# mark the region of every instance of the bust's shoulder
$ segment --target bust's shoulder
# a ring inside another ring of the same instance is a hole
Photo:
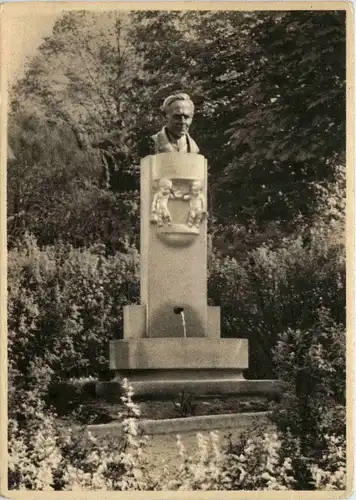
[[[187,134],[190,147],[190,152],[192,153],[199,154],[200,152],[198,145],[196,143],[192,137],[188,134]]]
[[[164,137],[165,135],[164,129],[161,130],[154,134],[150,136],[150,138],[153,142],[157,142],[160,138]]]
[[[142,149],[142,156],[152,155],[165,152],[172,152],[172,147],[168,136],[164,126],[161,130],[145,139],[143,148]],[[188,148],[188,152],[199,154],[199,148],[196,143],[189,134],[187,134]]]
[[[152,135],[147,136],[141,140],[140,152],[141,158],[149,155],[154,155],[163,150],[167,140],[163,129]]]

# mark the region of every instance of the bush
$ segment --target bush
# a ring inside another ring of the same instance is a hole
[[[22,427],[15,419],[9,419],[9,470],[8,475],[9,489],[34,490],[146,490],[154,488],[147,470],[144,452],[146,438],[141,436],[138,424],[139,408],[132,400],[132,389],[125,380],[123,385],[125,392],[122,398],[124,409],[121,418],[124,428],[124,434],[121,440],[114,439],[99,443],[88,431],[63,428],[59,425],[55,415],[44,408],[43,403],[38,398],[22,406],[24,418]]]
[[[17,390],[21,387],[29,389],[37,386],[44,393],[51,382],[58,382],[73,376],[96,376],[108,368],[108,340],[122,337],[122,325],[123,305],[137,301],[139,289],[138,266],[138,255],[135,249],[128,248],[127,253],[106,257],[101,247],[94,247],[86,249],[76,249],[68,245],[61,245],[39,248],[35,240],[27,234],[23,241],[10,251],[8,257],[8,336],[10,375],[11,385]]]
[[[212,260],[209,279],[209,296],[215,305],[221,305],[222,331],[224,336],[249,338],[250,366],[248,374],[251,378],[272,378],[276,376],[276,366],[272,357],[272,350],[278,340],[278,334],[285,331],[289,328],[294,330],[311,328],[318,320],[318,311],[322,308],[328,309],[332,319],[341,324],[345,324],[346,291],[346,271],[344,246],[329,244],[323,228],[318,233],[314,227],[313,231],[282,241],[280,248],[269,248],[266,244],[250,253],[244,262],[237,262],[233,257],[221,257],[215,256]]]
[[[132,399],[133,392],[125,380],[124,385],[125,393],[122,399],[124,406],[123,422],[124,434],[122,441],[115,439],[98,442],[90,433],[69,430],[60,427],[54,415],[45,410],[39,399],[23,406],[25,418],[21,427],[15,419],[9,419],[9,489],[44,490],[164,490],[299,490],[304,489],[341,490],[346,488],[346,441],[332,432],[325,436],[326,447],[320,459],[305,457],[302,452],[301,440],[288,431],[266,432],[260,430],[242,436],[234,443],[230,440],[226,446],[217,432],[212,432],[209,437],[198,433],[196,452],[189,457],[179,435],[177,441],[177,460],[172,471],[167,468],[158,474],[149,469],[145,448],[147,438],[140,435],[139,409]],[[308,488],[301,479],[300,466],[309,479]]]
[[[272,250],[266,247],[262,247],[252,253],[250,262],[245,264],[237,263],[233,258],[215,259],[210,275],[209,286],[209,294],[215,304],[221,306],[222,328],[224,336],[248,338],[251,358],[249,375],[253,378],[270,378],[275,376],[275,365],[272,358],[272,350],[277,341],[279,333],[289,329],[309,329],[318,319],[318,310],[322,307],[328,308],[333,319],[340,323],[345,323],[345,304],[346,300],[345,287],[345,262],[339,262],[331,249],[324,257],[314,248],[304,247],[301,236],[283,248]]]
[[[280,402],[275,404],[271,417],[278,430],[292,442],[297,442],[300,453],[293,462],[297,482],[301,489],[311,489],[315,481],[315,473],[325,469],[326,456],[328,461],[332,455],[331,450],[338,447],[344,451],[346,447],[346,420],[345,416],[346,394],[346,334],[344,325],[338,325],[332,320],[328,311],[321,309],[319,313],[319,321],[310,329],[302,331],[289,329],[281,335],[274,350],[274,358],[278,377],[285,382],[284,393]],[[318,480],[318,485],[332,481],[331,476],[325,476],[320,472]],[[329,464],[329,473],[333,472],[331,464]],[[337,470],[341,469],[338,461]]]
[[[266,432],[260,431],[249,436],[243,435],[234,443],[230,442],[226,445],[221,446],[221,438],[218,432],[211,432],[209,437],[198,433],[196,451],[193,455],[189,456],[180,437],[177,437],[177,443],[179,459],[179,465],[175,468],[174,473],[166,471],[157,479],[156,490],[220,490],[227,491],[298,490],[305,489],[303,484],[298,482],[298,471],[294,465],[303,461],[299,441],[288,434]],[[311,479],[309,490],[342,490],[346,488],[346,451],[345,442],[334,435],[329,435],[327,441],[328,445],[325,451],[322,462],[307,462],[305,468]]]

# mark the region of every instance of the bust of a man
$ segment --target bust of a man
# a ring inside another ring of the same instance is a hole
[[[199,153],[199,149],[196,143],[190,136],[188,131],[193,119],[194,111],[194,105],[189,96],[184,93],[179,93],[166,98],[163,104],[163,110],[166,116],[166,125],[156,134],[151,137],[152,143],[152,154],[168,152]]]

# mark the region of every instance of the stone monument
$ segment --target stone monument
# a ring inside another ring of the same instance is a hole
[[[167,120],[166,126],[149,140],[151,153],[141,160],[141,204],[140,305],[129,305],[124,307],[124,339],[110,342],[110,368],[116,372],[116,377],[110,384],[110,392],[116,391],[123,377],[128,377],[137,395],[170,395],[185,390],[199,394],[221,394],[251,391],[253,382],[244,379],[242,372],[248,368],[248,343],[246,339],[222,339],[220,332],[220,307],[207,306],[207,161],[199,152],[198,146],[188,133],[195,107],[187,94],[176,94],[167,98],[163,105]],[[98,383],[97,393],[107,392],[107,383]],[[256,391],[263,389],[264,384],[261,380]]]

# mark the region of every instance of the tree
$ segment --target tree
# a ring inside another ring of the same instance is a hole
[[[99,14],[84,12],[67,13],[57,21],[51,37],[46,39],[25,77],[16,88],[17,102],[29,98],[44,114],[47,120],[64,123],[72,129],[80,150],[93,145],[99,150],[104,171],[104,187],[120,196],[124,208],[129,205],[137,217],[134,233],[138,225],[138,166],[147,136],[157,131],[162,122],[157,110],[169,92],[188,91],[197,106],[192,132],[209,163],[210,228],[218,245],[226,252],[244,252],[269,240],[279,241],[284,234],[292,232],[312,218],[316,200],[315,183],[333,181],[335,166],[344,162],[345,112],[345,16],[343,12],[324,11],[314,12],[142,11],[123,16],[116,13]]]
[[[59,240],[70,242],[76,246],[86,246],[98,243],[104,243],[109,251],[124,247],[126,235],[131,233],[136,216],[137,207],[133,207],[118,194],[100,187],[101,171],[101,164],[98,152],[92,149],[79,149],[73,132],[64,122],[59,125],[50,124],[31,114],[20,112],[10,117],[10,142],[17,155],[8,165],[7,205],[8,209],[8,240],[10,248],[24,232],[29,231],[35,235],[41,245],[51,244]]]
[[[225,192],[227,184],[231,183],[233,189],[238,188],[235,170],[240,170],[246,180],[240,185],[245,191],[248,182],[253,182],[258,192],[251,196],[259,208],[258,218],[271,219],[281,218],[292,219],[298,212],[309,218],[315,208],[315,193],[312,188],[314,182],[333,180],[335,166],[345,162],[345,62],[345,12],[288,12],[268,14],[258,14],[256,23],[247,22],[246,26],[253,41],[245,55],[245,70],[242,84],[236,76],[229,84],[240,87],[241,96],[231,110],[235,117],[230,129],[232,148],[237,156],[226,169],[220,188],[221,195]]]
[[[282,231],[294,230],[301,216],[308,220],[315,209],[314,181],[332,181],[335,165],[344,163],[345,109],[345,16],[343,12],[193,12],[152,12],[135,14],[130,33],[144,62],[145,82],[155,100],[160,96],[160,91],[184,90],[190,93],[197,105],[194,127],[202,151],[208,158],[210,166],[210,212],[214,215],[216,235],[229,233],[232,241],[244,234],[243,227],[261,234],[263,227],[270,226],[264,237],[272,234],[279,239]]]
[[[10,138],[16,154],[18,149],[22,150],[17,161],[9,173],[10,185],[20,182],[17,170],[26,167],[29,176],[36,176],[37,186],[31,194],[31,203],[27,203],[27,228],[35,233],[41,243],[53,243],[57,238],[69,240],[77,246],[102,241],[112,250],[122,247],[119,242],[137,233],[138,187],[138,177],[130,157],[126,137],[131,115],[127,110],[128,103],[124,88],[129,88],[130,74],[134,69],[129,47],[122,42],[124,19],[116,13],[99,15],[83,11],[66,13],[58,19],[53,29],[53,34],[40,46],[38,54],[31,62],[24,78],[12,90],[12,118],[10,122]],[[115,143],[115,156],[106,146],[103,150],[103,139],[114,130],[118,131]],[[75,161],[78,157],[85,168],[79,168],[75,184],[64,178],[79,167]],[[28,138],[24,137],[28,119],[38,124],[32,127]],[[55,179],[53,172],[58,168],[63,175],[60,179]],[[53,203],[56,192],[60,192],[60,203]],[[36,161],[27,158],[37,149]],[[33,202],[34,196],[38,200],[37,211]],[[52,218],[49,204],[52,211],[57,210],[56,216]],[[43,196],[52,200],[45,204]],[[32,223],[36,219],[39,223],[35,228]],[[27,141],[25,151],[21,144]],[[114,166],[109,160],[114,157]],[[41,128],[42,135],[35,130]],[[34,209],[36,214],[30,219]]]

